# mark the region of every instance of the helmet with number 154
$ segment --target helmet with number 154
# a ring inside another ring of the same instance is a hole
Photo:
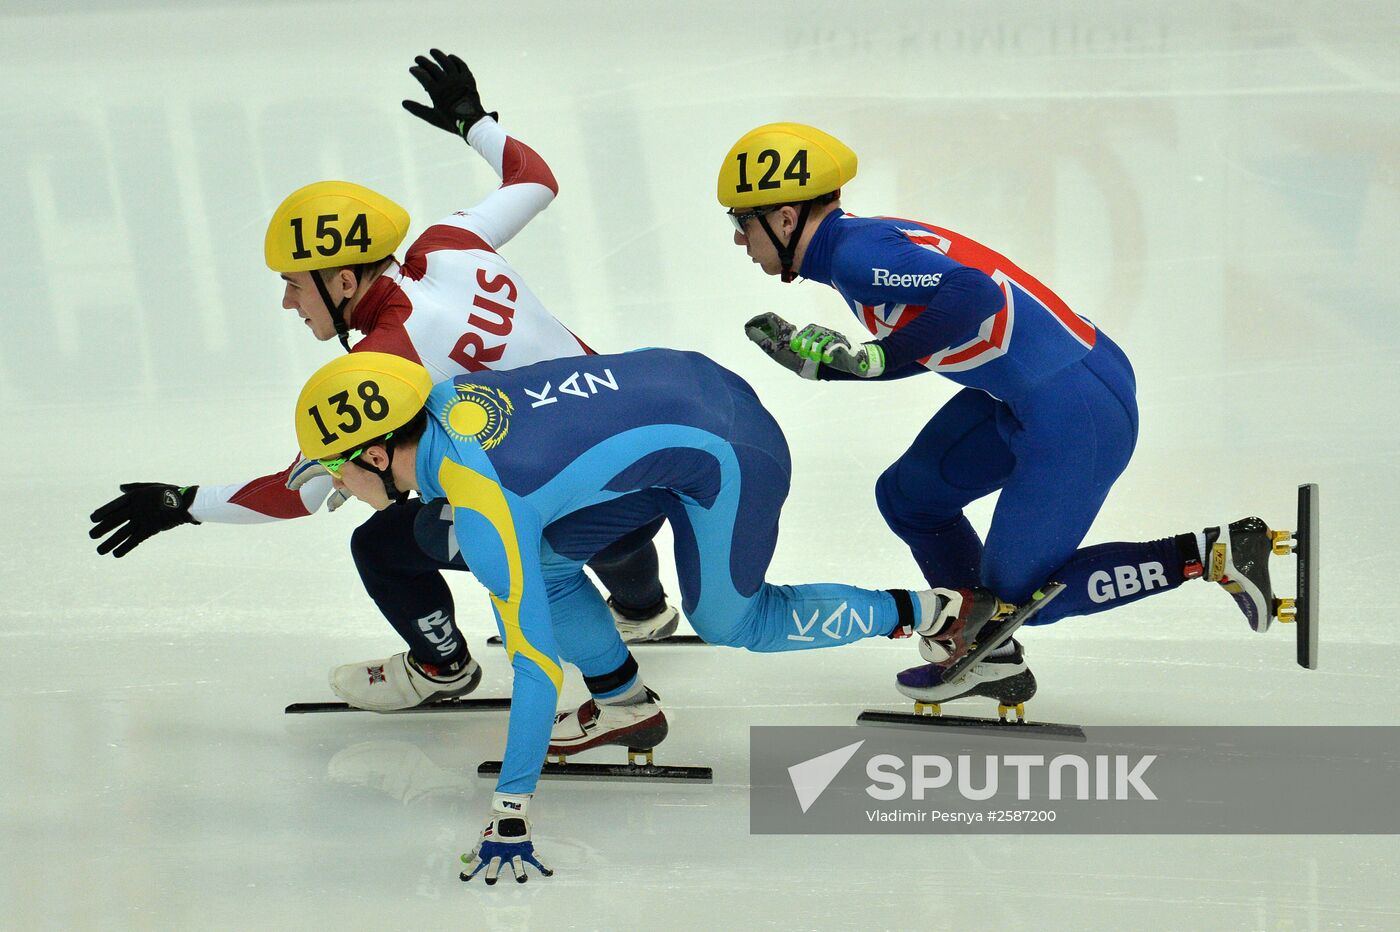
[[[392,255],[407,235],[410,215],[402,207],[371,189],[345,181],[321,181],[300,188],[285,198],[272,217],[265,236],[265,260],[273,272],[290,273],[372,263]]]
[[[391,446],[394,432],[413,421],[423,409],[433,384],[429,372],[422,366],[390,353],[358,352],[344,355],[323,366],[307,381],[298,398],[295,415],[296,434],[301,452],[306,458],[320,461],[335,474],[345,461],[356,458],[368,446],[381,441]]]
[[[784,122],[765,124],[746,133],[731,147],[719,172],[717,191],[719,203],[732,210],[806,201],[836,191],[856,176],[857,158],[854,152],[838,139],[818,129],[804,124]]]

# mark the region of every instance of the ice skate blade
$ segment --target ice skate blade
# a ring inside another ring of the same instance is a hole
[[[713,783],[713,773],[711,768],[703,767],[645,764],[558,763],[553,761],[543,764],[540,775],[541,779],[618,780],[638,782],[674,782]],[[479,777],[498,777],[501,771],[501,761],[483,761],[476,770]]]
[[[434,712],[462,712],[509,711],[511,701],[509,697],[493,698],[473,698],[461,697],[435,701],[411,708],[380,712],[374,714],[393,715],[415,714]],[[285,708],[284,714],[298,714],[340,712],[371,712],[375,711],[351,706],[346,702],[322,702],[292,703]]]
[[[857,717],[858,724],[931,730],[943,730],[979,734],[988,736],[1017,737],[1078,742],[1085,742],[1086,738],[1081,726],[1044,722],[1030,722],[1020,719],[1011,722],[1003,718],[996,719],[920,713],[907,713],[882,710],[864,710]]]
[[[1307,669],[1317,669],[1318,663],[1320,504],[1319,487],[1315,482],[1298,486],[1298,519],[1295,551],[1297,580],[1296,599],[1292,600],[1296,622],[1296,659],[1298,664]]]
[[[708,644],[697,635],[678,634],[652,640],[640,640],[626,642],[627,648],[657,646],[689,646],[704,645]],[[493,646],[502,646],[501,637],[493,635],[487,639],[487,644]]]

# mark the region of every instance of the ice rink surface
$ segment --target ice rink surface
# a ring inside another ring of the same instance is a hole
[[[1400,845],[1394,837],[757,837],[748,835],[748,725],[852,723],[861,707],[896,704],[891,675],[912,660],[907,641],[774,657],[710,648],[637,651],[673,718],[664,760],[713,765],[713,787],[542,784],[534,814],[539,848],[557,876],[488,889],[456,881],[457,855],[475,844],[492,791],[473,769],[502,750],[505,716],[283,717],[286,702],[328,699],[327,669],[400,649],[358,584],[346,544],[364,506],[278,526],[177,528],[119,562],[93,554],[86,516],[124,481],[232,482],[279,470],[294,454],[291,405],[304,378],[339,349],[308,339],[261,259],[269,213],[293,187],[328,176],[361,181],[404,203],[417,231],[486,195],[496,179],[471,150],[402,113],[412,57],[433,45],[463,54],[504,126],[545,156],[560,181],[559,199],[504,252],[545,303],[596,349],[665,345],[702,350],[749,379],[789,433],[796,475],[770,580],[915,586],[917,569],[875,511],[871,484],[954,387],[935,376],[883,385],[809,385],[774,366],[743,338],[741,322],[763,310],[853,330],[838,297],[818,284],[784,286],[749,265],[713,197],[719,161],[741,132],[772,119],[815,123],[850,143],[862,162],[842,202],[853,213],[911,216],[961,231],[1011,256],[1116,339],[1137,367],[1141,441],[1088,542],[1159,537],[1256,513],[1290,527],[1296,483],[1322,484],[1325,606],[1321,670],[1295,667],[1290,629],[1254,636],[1219,588],[1198,583],[1115,612],[1038,629],[1024,638],[1041,686],[1031,716],[1090,724],[1387,724],[1400,703],[1395,612],[1400,314],[1400,6],[1393,2],[877,2],[805,4],[96,2],[0,5],[0,240],[9,268],[0,351],[0,427],[9,450],[0,523],[0,925],[8,929],[732,928],[1305,929],[1400,927]],[[483,696],[508,690],[506,661],[481,643],[494,627],[481,588],[455,578],[460,619],[486,669]],[[585,695],[571,674],[565,703]],[[985,528],[990,502],[969,512]]]

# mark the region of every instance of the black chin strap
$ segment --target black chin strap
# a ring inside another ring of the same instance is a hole
[[[408,498],[409,492],[398,490],[392,475],[392,464],[396,443],[391,434],[382,441],[388,456],[388,463],[384,469],[377,469],[367,463],[362,463],[366,468],[378,475],[391,502],[400,503]]]
[[[812,206],[812,201],[803,201],[796,224],[787,244],[782,244],[767,222],[766,215],[761,214],[756,218],[778,253],[782,267],[781,281],[788,284],[795,279],[796,274],[792,268],[796,246],[802,234]]]
[[[310,274],[329,313],[339,339],[346,352],[350,351],[348,326],[345,320],[344,310],[353,295],[345,298],[337,304],[333,303],[319,270],[311,270]]]

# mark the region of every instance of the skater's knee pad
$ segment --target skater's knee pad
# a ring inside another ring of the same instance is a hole
[[[452,537],[455,532],[453,518],[452,506],[444,500],[425,503],[414,518],[413,535],[415,541],[424,554],[439,562],[466,565],[454,544]]]

